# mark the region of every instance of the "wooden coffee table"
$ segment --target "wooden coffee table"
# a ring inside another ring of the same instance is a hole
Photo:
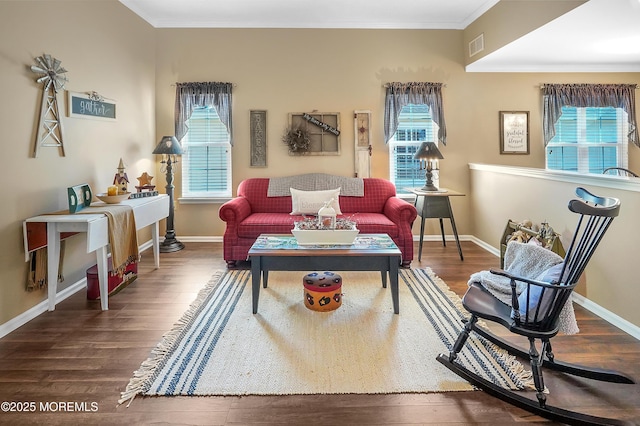
[[[389,276],[394,313],[399,314],[398,279],[398,271],[401,259],[401,252],[390,237],[386,234],[360,234],[351,246],[298,246],[295,237],[291,235],[261,234],[249,251],[248,256],[251,262],[253,314],[257,313],[260,288],[260,276],[263,280],[263,287],[267,289],[268,271],[308,271],[321,270],[344,271],[381,271],[383,289],[387,287],[387,274]]]

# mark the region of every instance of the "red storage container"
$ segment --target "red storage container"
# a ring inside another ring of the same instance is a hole
[[[134,262],[128,265],[122,277],[112,271],[111,257],[108,260],[108,294],[113,295],[137,278],[137,262]],[[87,299],[93,300],[100,299],[100,290],[99,286],[97,265],[95,265],[86,270],[87,282]]]

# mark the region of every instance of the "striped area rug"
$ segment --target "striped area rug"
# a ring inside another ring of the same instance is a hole
[[[455,294],[428,269],[401,270],[399,279],[400,315],[393,314],[390,288],[382,288],[379,273],[361,272],[343,272],[343,305],[330,313],[307,310],[303,301],[302,272],[270,272],[268,289],[261,289],[258,314],[253,315],[251,307],[251,276],[249,271],[218,272],[201,291],[197,299],[172,330],[167,333],[134,375],[120,399],[120,404],[139,395],[243,395],[421,393],[473,390],[469,384],[436,361],[437,354],[448,351],[462,327],[461,319],[467,316]],[[518,390],[526,386],[529,373],[515,358],[473,334],[457,360],[502,387]]]

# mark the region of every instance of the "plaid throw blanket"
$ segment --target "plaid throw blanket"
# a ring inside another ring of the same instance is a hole
[[[132,207],[128,205],[112,204],[104,204],[106,205],[89,206],[76,214],[106,214],[108,221],[109,242],[112,260],[113,272],[122,276],[129,264],[138,261],[139,257],[139,253],[135,220]]]
[[[364,196],[364,182],[362,178],[353,178],[320,173],[305,174],[285,177],[270,178],[267,193],[267,197],[273,197],[290,196],[290,188],[306,191],[327,190],[332,189],[341,188],[340,195],[345,196],[349,196],[360,197]]]

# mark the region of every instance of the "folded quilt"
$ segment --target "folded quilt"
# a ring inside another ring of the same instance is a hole
[[[306,191],[327,190],[332,189],[341,188],[340,195],[360,197],[364,196],[364,182],[362,178],[355,178],[339,176],[321,173],[306,174],[284,177],[270,178],[267,193],[268,197],[290,196],[290,188]]]
[[[514,275],[530,279],[536,279],[539,275],[553,266],[562,262],[562,258],[555,253],[535,244],[513,242],[507,244],[504,259],[504,270]],[[484,287],[497,298],[511,307],[511,287],[509,278],[494,274],[486,270],[471,274],[468,284],[478,283]],[[571,298],[569,298],[560,314],[559,323],[559,329],[567,335],[579,333]],[[526,287],[526,283],[516,282],[516,289],[518,296]]]

